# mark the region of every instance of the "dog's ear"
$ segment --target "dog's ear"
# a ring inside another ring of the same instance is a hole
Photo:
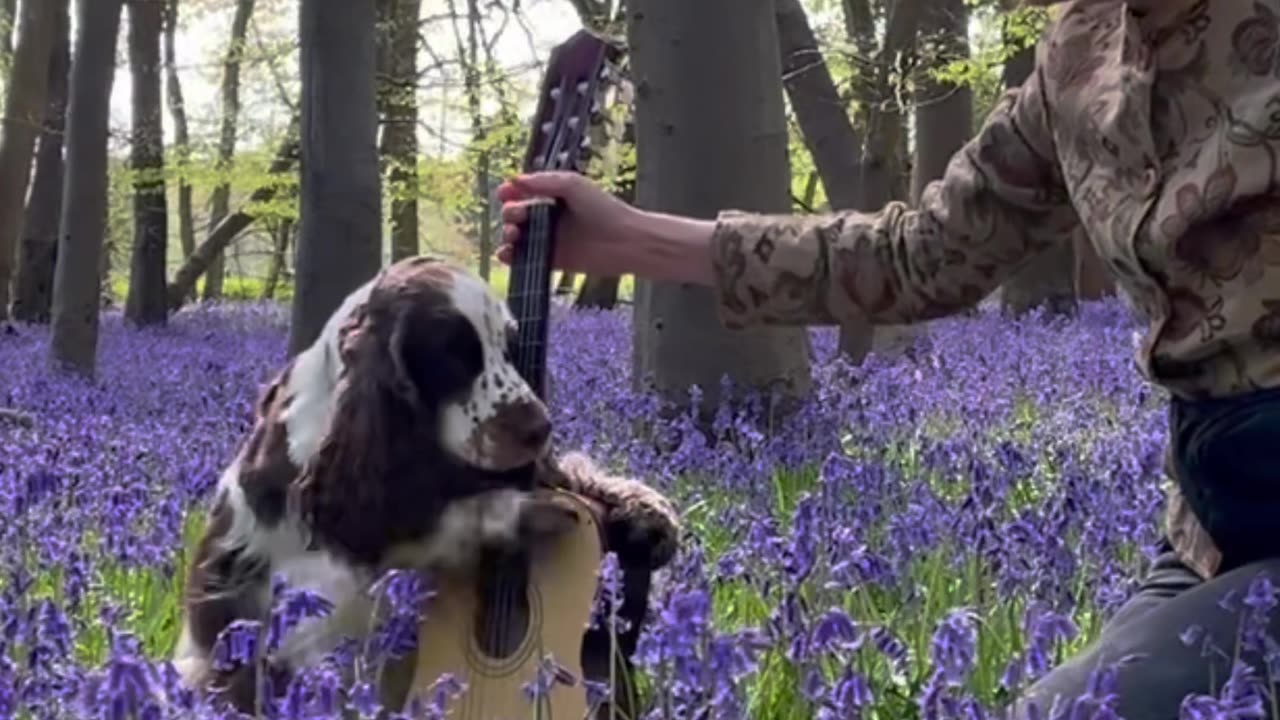
[[[396,391],[418,406],[431,404],[465,387],[471,378],[483,365],[484,359],[479,337],[469,321],[448,304],[420,298],[398,302],[392,319],[389,346],[390,361],[394,370]]]
[[[389,502],[390,484],[396,482],[397,453],[407,446],[406,436],[411,420],[406,407],[394,393],[397,372],[386,350],[386,340],[376,318],[366,312],[357,312],[341,330],[339,347],[344,369],[337,384],[334,412],[328,431],[316,454],[300,472],[295,494],[314,540],[322,540],[361,560],[375,556],[382,546],[385,529],[377,525]]]
[[[438,342],[429,329],[430,323],[423,308],[410,303],[402,303],[393,317],[388,350],[389,361],[393,370],[393,381],[395,390],[413,404],[421,404],[424,400],[422,393],[426,379],[424,371],[428,365],[423,360],[438,350]]]

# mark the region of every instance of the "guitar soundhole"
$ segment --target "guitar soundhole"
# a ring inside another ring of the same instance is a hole
[[[521,556],[490,557],[481,574],[479,600],[476,610],[478,616],[474,624],[477,646],[488,657],[498,659],[508,658],[518,652],[526,637],[530,626],[530,609],[527,593],[529,570],[527,558]]]

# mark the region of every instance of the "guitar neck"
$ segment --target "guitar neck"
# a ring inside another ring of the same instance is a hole
[[[514,365],[538,396],[546,401],[547,353],[551,289],[550,261],[554,250],[555,224],[558,214],[556,205],[540,204],[531,208],[529,221],[524,230],[526,235],[522,242],[516,244],[511,266],[508,299],[509,306],[518,324],[518,330],[511,349]]]

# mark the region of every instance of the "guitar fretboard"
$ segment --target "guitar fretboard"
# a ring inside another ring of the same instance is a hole
[[[515,366],[537,395],[545,400],[545,386],[548,322],[551,290],[549,266],[553,250],[554,214],[551,206],[539,205],[532,208],[524,241],[517,245],[511,268],[508,303],[518,324],[518,331],[511,350]]]

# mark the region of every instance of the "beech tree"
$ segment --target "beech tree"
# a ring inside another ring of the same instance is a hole
[[[310,346],[329,317],[349,293],[376,274],[381,263],[381,214],[374,73],[376,62],[375,0],[300,0],[301,136],[300,221],[289,343],[290,355]]]
[[[641,8],[631,8],[628,31],[633,75],[636,83],[637,205],[650,209],[707,218],[726,207],[784,213],[790,209],[788,141],[775,21],[772,3],[743,3],[739,0],[646,0]],[[673,284],[636,281],[634,374],[638,382],[652,382],[657,390],[675,401],[687,401],[691,385],[702,389],[704,409],[718,406],[721,378],[727,375],[738,384],[760,389],[772,386],[792,396],[806,393],[810,387],[808,335],[804,328],[761,328],[735,332],[722,327],[711,290]]]
[[[24,322],[49,323],[64,172],[63,149],[70,63],[69,0],[49,0],[55,14],[54,38],[48,63],[46,106],[35,158],[35,167],[23,220],[18,251],[18,267],[13,300],[13,318]]]
[[[8,318],[16,248],[22,228],[25,201],[29,185],[33,150],[45,113],[45,98],[49,72],[48,66],[57,12],[57,3],[46,0],[23,0],[19,6],[16,47],[13,52],[2,118],[0,118],[0,319]]]
[[[66,134],[66,167],[55,273],[50,351],[52,360],[60,366],[87,376],[95,372],[99,325],[103,239],[105,234],[108,182],[107,143],[111,92],[114,79],[122,0],[98,0],[77,3],[75,52],[72,65]]]
[[[932,0],[925,8],[918,41],[923,61],[921,83],[913,98],[915,125],[915,144],[910,197],[913,204],[918,202],[924,189],[929,183],[942,177],[952,157],[960,151],[973,134],[973,94],[970,86],[939,79],[931,70],[968,56],[968,33],[969,15],[965,0]]]
[[[237,0],[230,30],[230,36],[223,60],[223,72],[220,88],[221,114],[217,151],[217,169],[222,173],[228,172],[234,160],[240,109],[241,66],[244,53],[248,25],[254,9],[255,0]],[[212,233],[229,212],[230,192],[230,181],[224,179],[215,188],[210,198],[208,232]],[[225,272],[225,252],[219,251],[213,258],[206,269],[203,297],[208,300],[221,297]]]
[[[178,173],[177,213],[179,238],[183,259],[194,253],[195,245],[193,198],[193,188],[186,175],[189,166],[190,146],[190,134],[181,82],[177,69],[176,52],[176,40],[179,17],[179,0],[168,0],[165,16],[164,39],[164,56],[166,95],[173,126],[174,140],[173,144]]]
[[[379,96],[383,118],[380,152],[386,164],[387,188],[390,195],[390,223],[391,259],[395,261],[418,254],[419,245],[419,226],[417,189],[418,138],[417,66],[418,34],[421,0],[381,0],[387,28],[380,36],[379,61]]]
[[[129,288],[124,309],[126,317],[138,325],[163,324],[167,318],[166,288],[168,229],[168,215],[165,195],[161,44],[164,21],[165,0],[129,0],[129,55],[132,80],[132,110],[131,163],[134,174],[134,229]]]

